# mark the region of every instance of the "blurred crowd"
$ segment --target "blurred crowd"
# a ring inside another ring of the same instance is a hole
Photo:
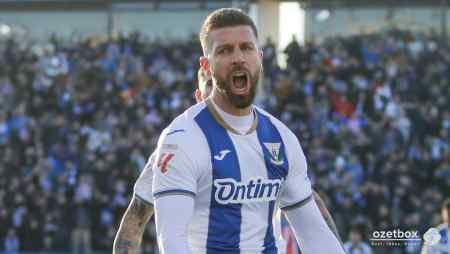
[[[267,98],[265,107],[280,118],[297,134],[308,159],[309,173],[317,190],[324,198],[335,219],[341,234],[346,240],[350,229],[357,227],[366,233],[366,240],[371,237],[371,232],[386,230],[417,230],[423,234],[430,226],[441,223],[439,212],[443,199],[450,196],[450,76],[450,49],[447,41],[442,42],[441,38],[432,34],[426,35],[402,31],[388,31],[370,35],[360,35],[343,38],[330,38],[322,43],[309,43],[301,47],[294,39],[284,51],[288,57],[287,69],[280,69],[276,64],[273,45],[269,42],[265,48],[265,65],[267,92],[277,95]],[[373,248],[380,253],[419,253],[420,244],[412,242],[398,247],[386,246]]]
[[[92,39],[77,43],[60,42],[54,38],[44,46],[26,45],[19,41],[6,41],[0,45],[0,207],[0,239],[13,243],[18,241],[19,250],[110,250],[119,221],[129,201],[133,184],[155,145],[160,133],[173,118],[194,103],[193,92],[201,48],[195,40],[169,43],[146,42],[136,33],[125,38],[121,37],[115,42],[109,41],[103,42]],[[148,231],[143,246],[147,253],[152,253],[155,247],[154,238],[149,235],[152,231]],[[10,248],[14,248],[15,244],[9,244]]]
[[[196,73],[201,49],[196,37],[183,41],[148,41],[136,33],[113,41],[89,39],[78,42],[66,42],[53,37],[45,45],[7,39],[0,44],[0,250],[21,251],[51,250],[83,253],[87,250],[110,251],[118,224],[131,196],[133,184],[155,145],[161,130],[177,115],[194,103],[193,92],[196,85]],[[276,47],[269,39],[264,47],[264,78],[261,105],[288,125],[298,136],[309,162],[309,172],[315,188],[325,200],[345,240],[353,225],[365,225],[365,232],[398,228],[423,232],[440,221],[438,211],[442,198],[450,195],[450,93],[449,78],[450,48],[435,36],[396,31],[343,38],[330,38],[322,43],[310,42],[301,47],[294,39],[282,54],[287,54],[287,67],[278,66]],[[156,248],[154,229],[151,223],[144,236],[143,253],[153,253]],[[398,251],[417,253],[417,247]]]

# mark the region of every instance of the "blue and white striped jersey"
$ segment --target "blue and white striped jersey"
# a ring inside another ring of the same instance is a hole
[[[437,246],[441,252],[439,253],[442,254],[450,254],[450,227],[444,224],[442,224],[438,226],[438,230],[441,237],[441,238]]]
[[[275,207],[287,208],[310,200],[312,192],[307,172],[306,160],[296,136],[281,122],[257,107],[253,107],[254,121],[251,129],[244,135],[236,133],[222,118],[209,100],[191,107],[173,121],[163,132],[158,143],[153,171],[153,197],[157,199],[165,195],[179,194],[192,196],[195,200],[195,209],[193,219],[189,227],[189,243],[193,253],[220,253],[235,254],[278,253],[272,221]]]
[[[437,229],[440,237],[439,241],[435,244],[434,245],[424,246],[424,251],[423,249],[422,254],[450,254],[450,229],[447,225],[443,224],[442,224],[437,227]]]

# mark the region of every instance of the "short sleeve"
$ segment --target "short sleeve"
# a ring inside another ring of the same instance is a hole
[[[156,155],[154,151],[150,156],[145,166],[137,180],[134,186],[134,195],[144,201],[150,204],[153,204],[152,186],[153,178],[152,168],[155,161],[155,159]]]
[[[164,195],[188,195],[195,196],[197,192],[197,176],[196,172],[197,168],[194,157],[196,152],[192,149],[193,142],[190,141],[189,131],[183,130],[170,130],[170,129],[161,135],[156,152],[155,163],[153,165],[153,195],[154,199]]]
[[[283,189],[279,198],[280,209],[287,209],[299,206],[307,202],[311,199],[312,195],[312,189],[310,180],[307,174],[307,164],[305,156],[298,140],[294,134],[291,131],[285,143],[288,145],[286,146],[289,162],[289,169],[288,173],[287,178],[284,184]]]

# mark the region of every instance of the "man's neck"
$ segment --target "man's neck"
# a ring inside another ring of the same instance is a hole
[[[251,114],[251,106],[249,106],[245,108],[238,108],[234,106],[221,94],[215,91],[214,90],[211,96],[211,97],[215,104],[221,109],[225,112],[231,115],[238,116],[243,116]]]

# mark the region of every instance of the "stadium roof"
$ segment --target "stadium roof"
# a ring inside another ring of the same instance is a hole
[[[125,8],[140,8],[140,6],[146,9],[156,9],[154,10],[163,9],[177,10],[190,9],[211,9],[230,6],[237,3],[240,6],[245,6],[253,0],[171,0],[0,0],[0,10],[49,10],[56,9],[79,10],[105,9],[114,6],[122,6]]]
[[[380,7],[384,6],[399,7],[424,6],[439,6],[448,5],[450,2],[450,0],[296,0],[299,2],[306,8],[328,8],[351,7]]]
[[[56,8],[81,9],[104,8],[116,4],[145,4],[151,6],[155,9],[165,8],[163,6],[173,5],[192,9],[199,8],[216,8],[234,5],[246,6],[247,4],[267,0],[0,0],[0,6],[2,10],[15,9],[49,9]],[[374,7],[389,6],[393,7],[432,6],[448,6],[450,0],[296,0],[306,8],[326,8],[333,9],[345,7]],[[280,2],[293,1],[291,0],[271,0]]]

